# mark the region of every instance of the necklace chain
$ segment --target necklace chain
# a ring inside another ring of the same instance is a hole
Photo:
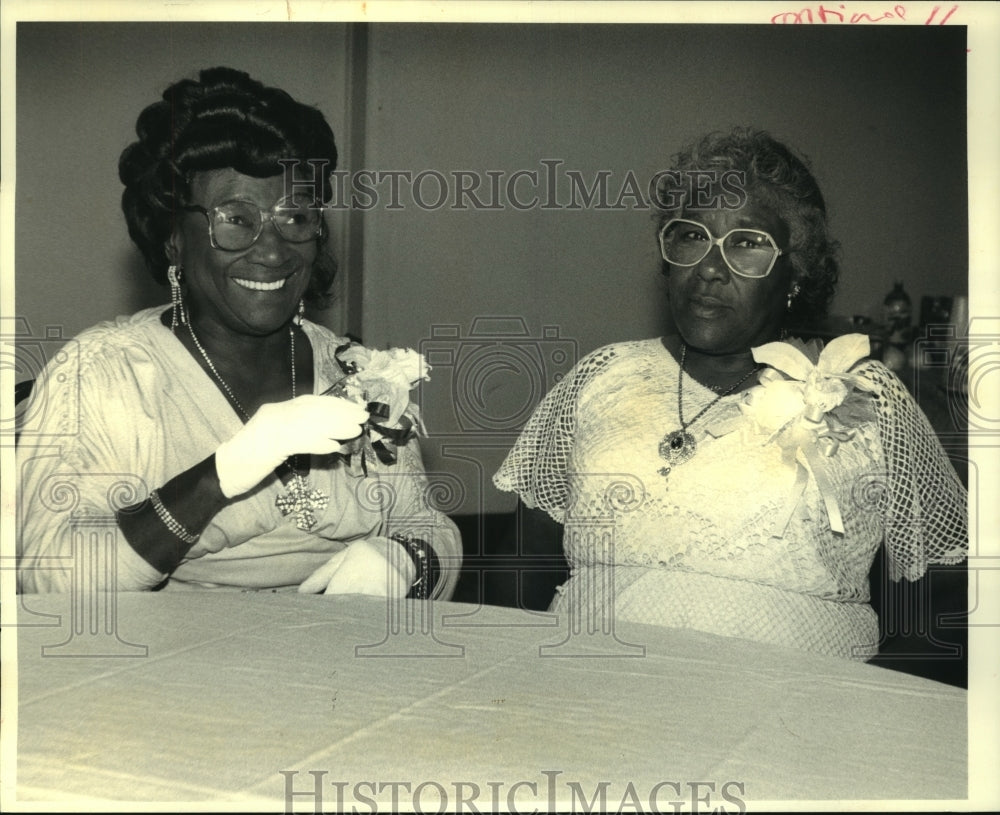
[[[686,431],[693,424],[713,406],[724,397],[732,393],[759,369],[756,363],[751,370],[727,389],[716,396],[712,401],[707,404],[688,422],[684,422],[682,398],[683,380],[685,371],[686,349],[686,343],[681,343],[681,349],[680,370],[678,378],[678,414],[682,431]]]
[[[188,330],[194,344],[213,375],[223,389],[232,404],[245,422],[249,421],[249,414],[243,407],[228,384],[223,378],[214,365],[211,359],[197,337],[189,320],[187,324]],[[291,368],[291,391],[293,400],[297,395],[295,341],[293,327],[289,325]]]
[[[701,418],[706,412],[724,397],[732,393],[759,369],[757,365],[732,385],[709,402],[689,421],[685,422],[683,414],[683,381],[685,372],[686,352],[686,343],[681,343],[681,350],[677,397],[678,403],[678,416],[681,426],[679,430],[670,431],[664,436],[659,445],[659,454],[668,464],[657,469],[659,474],[667,478],[671,472],[673,467],[686,462],[695,455],[698,445],[694,436],[687,429]]]
[[[317,489],[313,488],[307,478],[308,465],[303,473],[298,470],[298,455],[293,455],[284,462],[291,474],[287,492],[278,496],[275,500],[275,504],[284,516],[292,515],[297,528],[308,532],[318,521],[317,513],[326,509],[330,497]],[[187,325],[192,341],[211,372],[244,422],[249,421],[249,416],[227,383],[218,371],[197,337],[189,319]],[[291,368],[291,390],[293,400],[297,395],[295,336],[294,327],[289,325]]]
[[[231,403],[241,417],[244,423],[249,421],[250,417],[228,384],[218,371],[194,331],[189,319],[186,324],[190,335],[197,349],[213,375],[223,389]],[[295,341],[294,328],[289,326],[291,370],[291,393],[293,400],[297,394]],[[288,458],[285,463],[294,475],[298,473],[298,455]]]

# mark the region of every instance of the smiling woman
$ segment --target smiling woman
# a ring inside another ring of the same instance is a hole
[[[868,355],[868,339],[861,335],[839,338],[822,351],[785,338],[785,326],[823,314],[838,274],[822,196],[804,161],[764,132],[738,129],[708,136],[679,155],[665,182],[694,173],[709,177],[738,172],[744,195],[700,200],[660,189],[657,229],[674,335],[606,346],[585,357],[542,401],[496,476],[497,487],[518,493],[529,521],[523,552],[548,557],[562,550],[571,573],[551,602],[551,609],[580,618],[579,629],[608,631],[617,619],[693,629],[855,659],[870,659],[880,648],[878,620],[869,600],[869,571],[881,544],[893,579],[919,580],[932,564],[960,564],[967,552],[966,492],[922,413],[896,377]]]
[[[324,304],[335,274],[323,213],[338,155],[333,133],[320,112],[231,68],[215,68],[173,84],[138,116],[136,141],[121,154],[122,205],[131,235],[155,280],[170,286],[171,303],[95,326],[79,335],[39,378],[28,409],[38,414],[35,433],[20,444],[19,584],[23,591],[59,591],[93,580],[97,587],[133,590],[194,586],[448,597],[461,562],[461,544],[453,523],[426,505],[426,478],[413,428],[420,425],[407,394],[426,369],[408,364],[406,379],[374,394],[381,379],[360,391],[349,383],[362,374],[360,348],[303,317],[305,303]],[[94,543],[101,569],[87,570],[78,537],[81,522],[108,526],[115,532]],[[400,402],[407,407],[390,414],[381,397]],[[61,440],[57,456],[46,443],[52,436]]]
[[[284,196],[285,180],[281,175],[255,179],[231,169],[196,172],[190,181],[191,199],[206,202],[202,205],[187,205],[166,245],[173,266],[186,270],[188,312],[192,323],[224,325],[226,336],[267,336],[286,327],[307,290],[318,251],[322,210],[309,208],[311,203]],[[286,212],[291,209],[311,214],[295,218]]]

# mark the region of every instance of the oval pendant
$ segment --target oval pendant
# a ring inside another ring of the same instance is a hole
[[[659,455],[672,465],[682,464],[692,458],[696,450],[696,439],[685,430],[675,430],[665,435],[659,445]]]

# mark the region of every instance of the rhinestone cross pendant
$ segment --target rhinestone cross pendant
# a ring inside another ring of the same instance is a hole
[[[276,498],[275,503],[284,516],[296,513],[294,521],[297,528],[308,532],[317,522],[316,512],[324,510],[330,498],[318,489],[312,488],[308,480],[299,474],[295,474],[289,483],[287,491]]]

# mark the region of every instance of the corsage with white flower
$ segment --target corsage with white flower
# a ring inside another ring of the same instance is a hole
[[[826,473],[827,464],[837,453],[839,445],[852,439],[857,425],[875,418],[871,395],[874,386],[855,369],[870,353],[869,338],[862,334],[850,334],[833,339],[824,347],[816,340],[805,343],[798,340],[775,342],[751,349],[755,361],[770,366],[761,372],[758,385],[744,392],[740,409],[750,421],[753,434],[764,436],[764,443],[778,443],[788,460],[798,463],[795,497],[790,506],[794,507],[811,473],[817,484],[826,506],[831,528],[835,533],[844,534],[843,521],[832,484]],[[783,532],[791,514],[779,520],[779,530]]]
[[[407,443],[417,434],[425,434],[417,405],[410,400],[410,392],[421,380],[429,380],[429,368],[423,355],[411,349],[371,350],[355,342],[339,346],[334,355],[341,369],[341,376],[326,393],[343,397],[364,405],[369,414],[369,418],[359,439],[350,445],[351,453],[360,453],[361,468],[366,474],[365,452],[368,447],[383,464],[393,464],[397,459],[397,449]]]

